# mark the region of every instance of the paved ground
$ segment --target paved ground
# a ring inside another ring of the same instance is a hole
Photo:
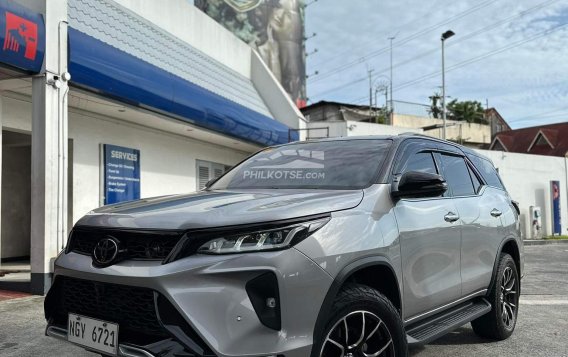
[[[421,348],[411,350],[411,357],[479,356],[525,356],[568,357],[568,246],[564,245],[526,246],[526,273],[523,283],[523,294],[517,329],[510,340],[497,343],[482,340],[476,337],[468,325],[449,335]],[[76,347],[43,336],[45,323],[43,319],[42,298],[36,297],[24,297],[0,302],[0,356],[13,357],[37,356],[90,357],[95,356]]]

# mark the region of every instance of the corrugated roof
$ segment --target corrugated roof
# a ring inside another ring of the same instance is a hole
[[[561,123],[542,126],[532,127],[508,131],[497,134],[491,146],[492,149],[498,139],[508,152],[527,153],[541,155],[565,157],[568,152],[568,123]],[[540,140],[541,136],[544,140]]]

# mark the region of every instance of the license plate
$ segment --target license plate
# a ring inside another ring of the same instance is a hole
[[[117,355],[118,335],[119,325],[114,323],[99,320],[70,313],[68,316],[68,341],[84,347],[108,354],[113,355]]]

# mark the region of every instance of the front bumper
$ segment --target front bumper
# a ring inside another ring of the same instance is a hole
[[[74,253],[62,254],[56,262],[54,288],[59,279],[77,279],[151,290],[155,293],[156,300],[163,297],[182,318],[191,331],[186,333],[188,329],[167,329],[168,336],[157,337],[147,345],[136,341],[122,340],[119,333],[119,356],[189,356],[212,355],[221,357],[238,356],[267,356],[304,357],[310,354],[314,326],[321,306],[333,279],[319,266],[294,248],[282,251],[244,254],[225,256],[211,256],[197,255],[163,265],[159,262],[145,261],[125,261],[107,268],[100,269],[93,267],[90,257]],[[267,272],[274,273],[278,281],[282,328],[277,331],[262,324],[246,292],[246,283]],[[46,332],[53,337],[66,338],[66,325],[53,318],[55,304],[49,304],[50,296],[57,293],[51,291],[46,300],[46,316],[50,324]],[[199,354],[187,347],[192,343],[204,343],[211,354]]]
[[[183,351],[184,348],[179,343],[170,340],[166,340],[161,346],[156,344],[152,345],[143,346],[139,346],[124,344],[120,344],[118,347],[118,356],[125,357],[154,357],[158,354],[153,353],[152,349],[158,346],[162,350],[179,351]],[[48,326],[46,330],[46,335],[54,338],[62,340],[67,341],[67,330],[63,328],[54,326]],[[172,356],[176,356],[173,353]]]

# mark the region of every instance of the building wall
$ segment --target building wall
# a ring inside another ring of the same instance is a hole
[[[327,128],[329,128],[329,137],[365,136],[370,135],[397,135],[410,132],[419,133],[424,132],[420,129],[415,129],[379,124],[354,121],[342,121],[322,121],[310,122],[307,124],[310,129],[309,134],[309,138],[318,138],[327,137]]]
[[[347,121],[348,135],[349,136],[380,135],[397,135],[410,132],[415,133],[423,133],[422,129],[411,128],[379,124],[370,123],[353,121]]]
[[[30,254],[30,233],[31,211],[31,146],[13,147],[8,147],[4,146],[2,149],[2,171],[1,234],[1,258],[9,258],[28,257]]]
[[[339,121],[344,119],[342,114],[339,109],[339,106],[329,104],[331,105],[320,105],[315,108],[307,107],[302,110],[307,121],[311,122],[322,121]]]
[[[455,125],[446,127],[446,134],[448,140],[457,140],[460,136],[460,125],[461,127],[461,137],[466,142],[480,144],[491,144],[491,127],[488,125],[447,120],[447,125],[457,124]],[[433,125],[442,124],[444,120],[424,117],[408,115],[394,114],[393,125],[396,126],[411,128],[420,128]],[[427,135],[439,138],[442,138],[442,129],[435,129],[423,132]]]
[[[542,214],[543,236],[550,235],[552,231],[552,207],[550,187],[550,181],[555,180],[560,181],[561,212],[562,231],[564,235],[568,233],[568,159],[564,158],[514,153],[479,150],[479,152],[491,159],[498,170],[506,187],[512,198],[520,203],[521,215],[521,222],[524,238],[530,238],[532,229],[529,212],[530,206],[540,206]]]
[[[114,1],[150,21],[159,27],[165,30],[222,63],[237,71],[249,79],[251,75],[251,50],[249,46],[240,40],[214,20],[193,6],[193,2],[185,0],[152,1],[142,0],[114,0]]]
[[[237,163],[251,153],[245,152],[181,136],[80,110],[70,108],[69,117],[69,136],[73,143],[73,218],[70,225],[77,221],[81,216],[100,205],[101,191],[100,144],[112,144],[141,150],[141,197],[148,197],[180,193],[188,193],[196,190],[196,160],[204,160],[231,166]],[[3,127],[13,130],[31,133],[31,102],[21,99],[3,97]],[[161,120],[156,118],[158,124]]]
[[[96,117],[93,114],[70,112],[69,135],[74,141],[74,153],[73,192],[74,222],[87,212],[100,205],[100,145],[104,143],[140,149],[141,176],[141,197],[148,197],[172,194],[187,193],[196,191],[196,160],[205,160],[231,166],[243,159],[247,154],[223,147],[196,141],[179,136],[122,122],[108,118],[104,119]]]

